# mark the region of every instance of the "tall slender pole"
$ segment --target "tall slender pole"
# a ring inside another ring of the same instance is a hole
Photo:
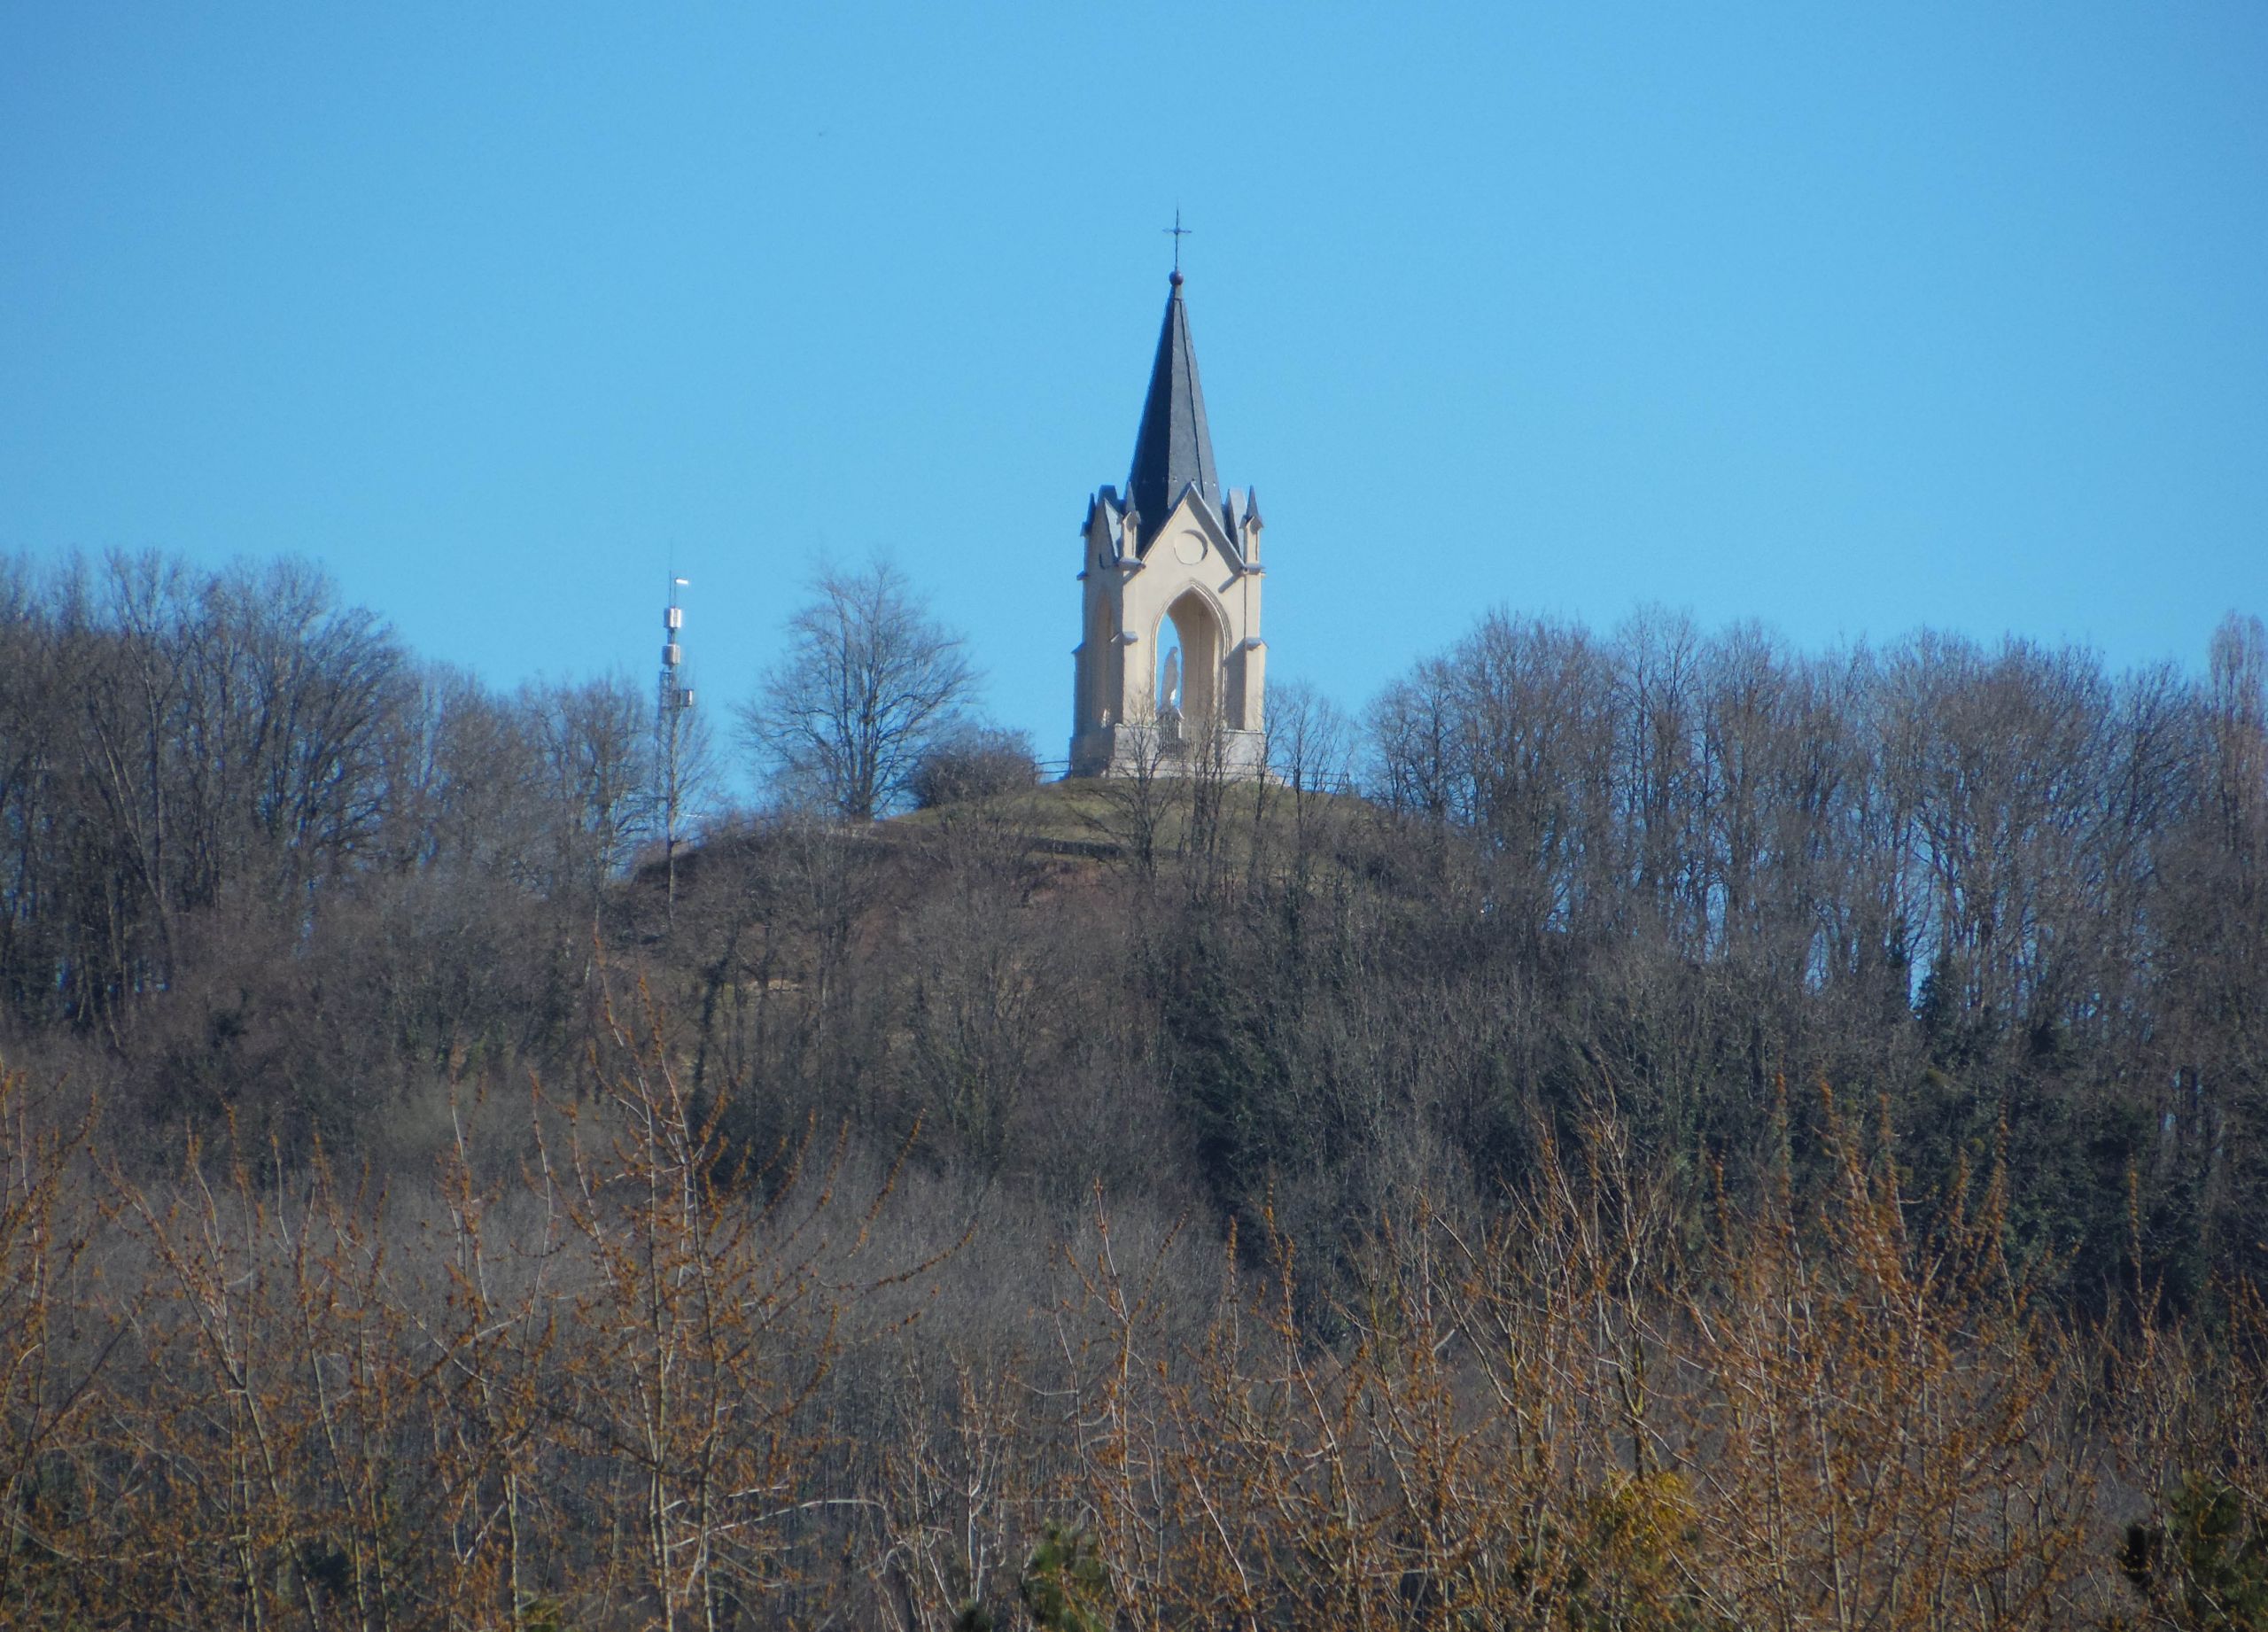
[[[656,731],[664,843],[665,883],[665,920],[670,929],[674,928],[677,834],[680,808],[680,754],[687,717],[695,703],[695,692],[681,682],[683,613],[679,594],[689,580],[672,574],[669,582],[664,617],[665,638],[658,681]]]

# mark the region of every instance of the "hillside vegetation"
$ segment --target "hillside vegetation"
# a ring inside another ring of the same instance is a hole
[[[2108,673],[2090,653],[1934,638],[1820,656],[1655,616],[1607,635],[1492,614],[1350,722],[1295,689],[1270,699],[1275,782],[1230,783],[1192,760],[1102,784],[985,788],[875,822],[782,807],[712,820],[672,871],[657,863],[648,698],[603,681],[502,694],[423,665],[299,567],[199,573],[142,559],[53,578],[0,571],[0,1055],[8,1064],[0,1236],[6,1514],[0,1614],[28,1624],[1696,1627],[2256,1625],[2267,1594],[2268,641],[2232,618],[2199,672]]]

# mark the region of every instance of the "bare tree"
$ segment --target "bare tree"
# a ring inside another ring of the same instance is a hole
[[[789,621],[788,651],[762,679],[758,701],[741,711],[744,736],[786,791],[822,801],[848,820],[868,821],[900,804],[925,751],[956,727],[979,678],[960,639],[931,618],[899,569],[876,560],[856,571],[825,567],[812,583],[813,599]]]
[[[1165,731],[1153,718],[1146,713],[1123,721],[1119,727],[1120,761],[1110,775],[1100,779],[1101,811],[1091,820],[1133,859],[1138,874],[1146,882],[1153,877],[1172,801],[1169,772],[1172,750]]]
[[[1293,869],[1303,878],[1313,855],[1317,831],[1329,796],[1348,791],[1354,725],[1336,703],[1307,681],[1293,681],[1270,687],[1265,730],[1267,775],[1252,782],[1253,864],[1256,869],[1263,864],[1270,813],[1279,793],[1289,804]]]

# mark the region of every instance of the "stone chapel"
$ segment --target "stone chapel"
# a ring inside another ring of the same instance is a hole
[[[1176,774],[1217,742],[1222,768],[1241,778],[1265,774],[1263,718],[1265,648],[1260,635],[1262,521],[1254,490],[1223,492],[1219,486],[1180,274],[1174,270],[1125,494],[1106,486],[1090,499],[1083,532],[1083,638],[1076,651],[1075,714],[1069,757],[1072,775],[1122,774],[1145,765],[1160,773]]]

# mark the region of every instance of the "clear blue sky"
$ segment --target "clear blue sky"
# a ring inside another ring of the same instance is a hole
[[[1312,679],[1352,706],[1494,602],[1612,626],[1644,602],[1768,622],[1806,645],[1931,626],[2093,642],[2118,665],[2171,657],[2194,667],[2225,610],[2268,611],[2268,5],[2090,4],[1708,7],[116,5],[73,2],[0,10],[0,548],[312,556],[420,650],[494,679],[651,672],[667,561],[690,578],[687,637],[706,698],[745,696],[815,559],[889,550],[977,648],[995,712],[1060,755],[1068,727],[1079,523],[1091,490],[1125,479],[1179,205],[1192,314],[1223,478],[1259,486],[1269,522],[1271,674]]]

